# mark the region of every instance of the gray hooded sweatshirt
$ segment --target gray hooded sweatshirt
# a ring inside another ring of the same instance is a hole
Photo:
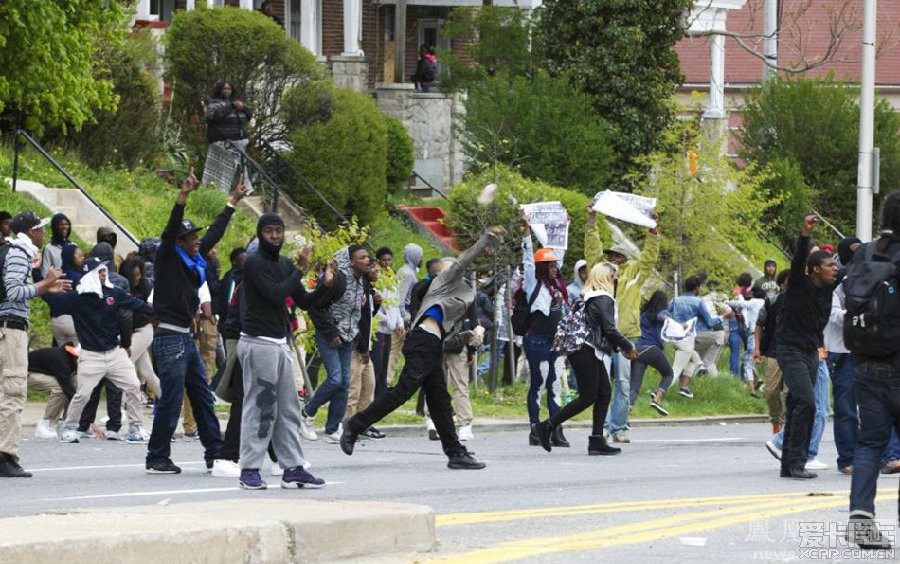
[[[418,280],[418,270],[421,265],[424,253],[422,247],[414,243],[409,243],[404,248],[404,264],[396,273],[398,281],[397,295],[401,306],[401,311],[405,318],[408,314],[408,309],[410,302],[410,291],[412,287]]]

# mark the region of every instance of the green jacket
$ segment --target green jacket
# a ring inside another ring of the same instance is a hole
[[[657,263],[660,244],[658,235],[650,235],[646,239],[644,248],[637,260],[630,259],[619,267],[619,278],[616,288],[616,300],[619,316],[619,329],[625,336],[636,337],[640,335],[640,320],[641,290]],[[585,231],[585,242],[584,246],[585,256],[589,270],[596,264],[604,261],[603,247],[596,224],[587,224]]]

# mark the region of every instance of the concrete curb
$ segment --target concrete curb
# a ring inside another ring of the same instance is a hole
[[[353,558],[384,558],[433,550],[436,537],[434,515],[429,507],[409,504],[362,502],[333,502],[248,499],[213,502],[82,510],[71,512],[0,519],[0,562],[27,562],[31,564],[85,563],[100,564],[142,564],[149,561],[175,564],[185,562],[242,562],[250,564],[332,562]]]

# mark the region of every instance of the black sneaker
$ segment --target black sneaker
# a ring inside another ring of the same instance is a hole
[[[379,440],[385,438],[386,436],[384,433],[374,427],[370,427],[363,432],[359,435],[368,439]]]
[[[650,403],[651,407],[656,410],[659,415],[664,416],[668,416],[669,412],[663,407],[661,403],[656,401],[655,396]]]
[[[353,454],[355,443],[357,439],[357,434],[352,431],[349,422],[343,426],[343,430],[339,441],[341,449],[345,454],[349,456]]]
[[[791,478],[801,480],[813,479],[818,477],[818,473],[810,472],[802,468],[800,469],[795,469],[791,468],[789,472]]]
[[[853,544],[865,550],[890,549],[891,545],[890,539],[886,538],[879,529],[877,523],[871,518],[867,516],[857,514],[850,516],[848,523],[846,536],[848,543]]]
[[[177,466],[169,459],[163,459],[152,462],[147,462],[145,466],[147,474],[181,474],[181,468]]]
[[[284,471],[281,482],[281,487],[285,489],[296,488],[309,488],[316,489],[324,487],[326,484],[325,480],[316,477],[305,470],[302,466],[289,468]]]
[[[486,464],[476,459],[473,455],[474,453],[463,450],[449,457],[448,468],[453,469],[482,469],[486,467]]]
[[[678,392],[680,396],[686,397],[684,398],[692,399],[694,396],[690,389],[685,387],[681,387]]]
[[[25,478],[32,477],[31,473],[26,471],[19,465],[17,461],[10,456],[4,453],[0,454],[0,477],[7,478]]]

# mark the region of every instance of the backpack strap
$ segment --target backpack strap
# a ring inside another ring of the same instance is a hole
[[[540,292],[543,282],[538,280],[534,290],[531,296],[528,301],[529,310],[532,307],[538,296]]]

